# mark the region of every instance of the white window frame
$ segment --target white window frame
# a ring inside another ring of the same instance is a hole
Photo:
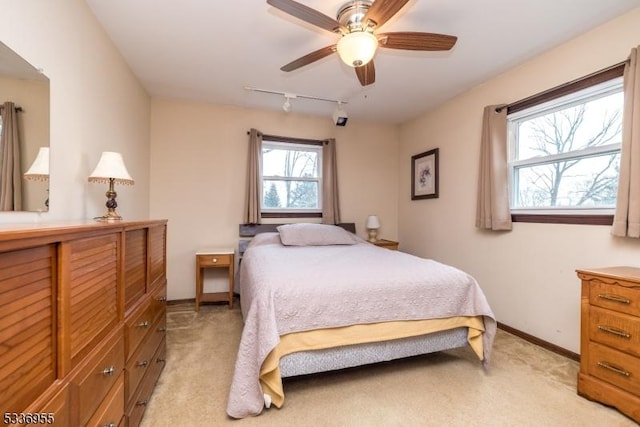
[[[518,127],[519,123],[563,109],[582,104],[623,90],[623,77],[617,77],[559,98],[507,115],[508,137],[508,181],[510,205],[512,214],[538,214],[605,215],[614,213],[616,207],[583,207],[579,206],[569,207],[565,206],[557,207],[535,207],[519,208],[514,206],[517,182],[517,168],[543,165],[569,159],[579,159],[621,152],[621,143],[615,143],[594,147],[590,147],[569,152],[520,160],[516,160],[518,145]]]
[[[322,150],[322,145],[316,144],[310,144],[282,141],[264,139],[262,142],[262,148],[268,148],[281,149],[295,151],[307,151],[317,153],[317,177],[295,177],[273,176],[262,174],[261,179],[260,198],[261,212],[266,213],[272,213],[295,214],[307,213],[322,214]],[[318,207],[305,209],[303,208],[289,208],[285,207],[273,208],[264,207],[263,202],[264,186],[269,180],[284,181],[301,181],[316,182],[318,187]]]

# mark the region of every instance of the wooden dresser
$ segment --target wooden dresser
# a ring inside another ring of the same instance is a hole
[[[624,267],[612,267],[588,270],[577,270],[578,277],[582,280],[581,319],[581,361],[578,379],[578,393],[582,396],[614,407],[640,424],[640,268]]]
[[[5,425],[53,424],[57,426],[138,426],[147,402],[164,365],[165,355],[166,285],[166,220],[149,221],[21,226],[2,225],[0,229],[0,415]]]

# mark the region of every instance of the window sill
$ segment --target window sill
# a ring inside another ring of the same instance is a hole
[[[545,214],[518,213],[511,215],[512,222],[539,223],[569,224],[592,225],[612,225],[614,215],[610,214]]]
[[[322,218],[322,212],[261,212],[261,218]]]

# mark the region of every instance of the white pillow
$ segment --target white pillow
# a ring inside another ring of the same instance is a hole
[[[358,242],[354,235],[340,227],[333,225],[308,223],[284,224],[277,227],[282,244],[288,246],[313,246],[336,245],[352,245]]]

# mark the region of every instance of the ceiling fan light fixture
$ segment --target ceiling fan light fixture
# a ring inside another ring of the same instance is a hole
[[[378,45],[378,40],[370,31],[356,31],[343,35],[337,43],[337,51],[342,61],[346,64],[352,67],[359,67],[365,65],[372,60],[376,52]]]

